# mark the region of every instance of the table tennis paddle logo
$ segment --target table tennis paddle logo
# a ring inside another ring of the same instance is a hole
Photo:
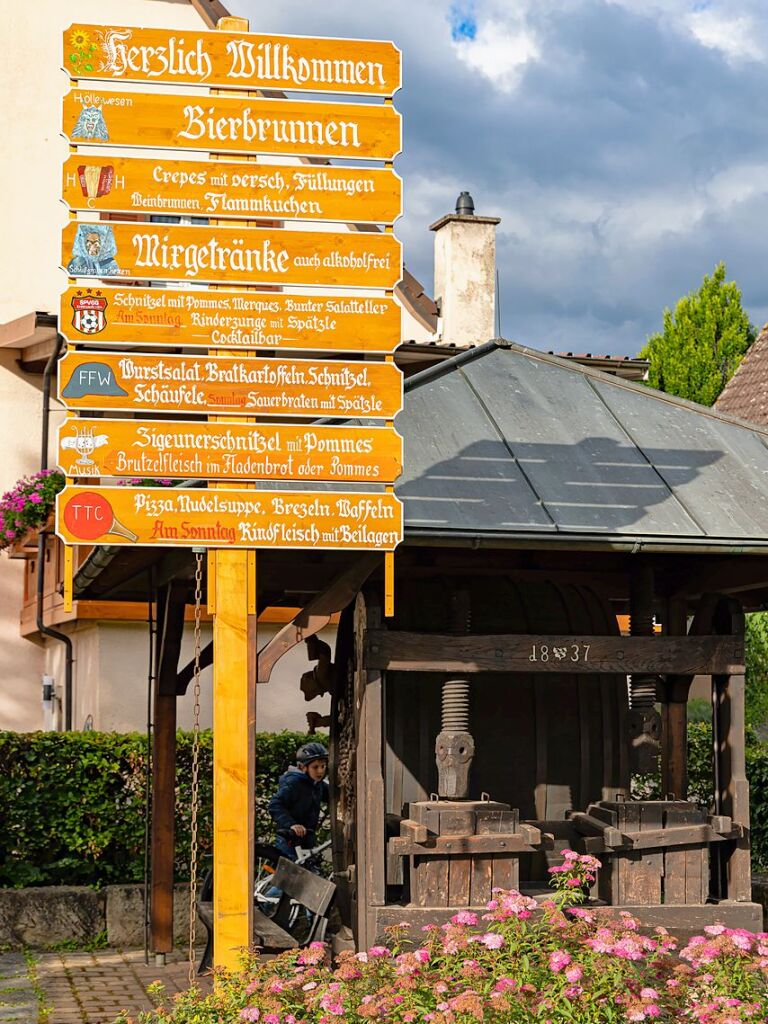
[[[88,541],[95,541],[108,534],[119,535],[134,543],[138,541],[138,536],[119,522],[109,501],[101,494],[85,490],[69,498],[63,510],[63,521],[70,533],[79,540]]]

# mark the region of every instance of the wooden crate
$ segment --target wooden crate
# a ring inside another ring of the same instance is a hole
[[[682,801],[601,801],[589,806],[586,813],[593,819],[604,822],[606,827],[642,843],[642,833],[672,830],[669,836],[659,840],[657,846],[652,845],[636,850],[615,848],[600,855],[603,866],[598,876],[598,895],[610,905],[638,906],[703,904],[707,900],[709,885],[709,843],[700,837],[701,827],[707,824],[707,815],[692,804]],[[697,826],[686,833],[686,826]]]

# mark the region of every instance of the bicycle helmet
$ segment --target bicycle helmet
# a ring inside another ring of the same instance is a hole
[[[307,765],[313,761],[318,760],[328,760],[328,752],[325,746],[319,742],[308,742],[300,747],[296,754],[296,758],[297,764]]]

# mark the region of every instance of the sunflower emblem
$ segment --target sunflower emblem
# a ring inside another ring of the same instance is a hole
[[[84,29],[75,29],[70,35],[69,40],[72,47],[76,50],[84,51],[89,45],[91,41],[90,36]]]
[[[69,64],[68,69],[71,75],[76,76],[93,71],[93,55],[97,48],[96,43],[92,42],[89,33],[81,28],[75,28],[69,35],[69,42],[72,49],[69,55]]]

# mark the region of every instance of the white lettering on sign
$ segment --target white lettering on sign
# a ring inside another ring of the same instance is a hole
[[[298,85],[306,83],[334,85],[343,84],[385,86],[383,66],[380,62],[297,57],[293,54],[290,45],[282,43],[254,43],[245,39],[232,39],[225,48],[231,59],[228,77],[264,80],[290,81]]]
[[[140,73],[149,78],[170,75],[192,77],[202,82],[210,76],[212,69],[211,60],[205,51],[203,39],[199,38],[192,49],[186,48],[184,38],[170,37],[167,45],[154,46],[138,45],[126,45],[132,36],[132,31],[106,30],[102,45],[105,57],[103,70],[117,77]]]
[[[232,239],[232,246],[223,245],[214,237],[203,245],[191,244],[170,244],[159,234],[137,234],[133,236],[132,243],[136,252],[135,263],[137,267],[174,270],[183,268],[186,276],[195,277],[201,271],[285,274],[289,268],[290,254],[284,249],[274,251],[271,240],[264,240],[257,248],[245,248],[243,239]]]
[[[214,117],[214,107],[204,108],[196,103],[184,107],[184,115],[187,119],[186,126],[178,132],[178,137],[195,141],[205,138],[208,142],[227,141],[251,143],[255,142],[295,146],[320,146],[360,148],[358,124],[353,122],[329,120],[325,123],[306,119],[293,120],[284,118],[254,117],[250,107],[245,107],[238,116],[228,116]]]

